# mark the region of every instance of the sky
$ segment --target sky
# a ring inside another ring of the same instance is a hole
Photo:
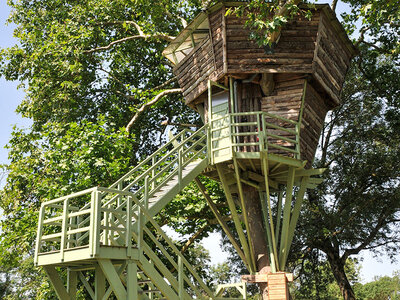
[[[4,147],[10,139],[13,126],[18,124],[18,127],[27,127],[31,124],[30,120],[24,119],[17,115],[15,111],[17,106],[24,98],[24,90],[17,90],[18,82],[8,82],[0,77],[0,165],[8,162],[8,156],[7,151]],[[367,252],[362,255],[363,259],[361,273],[363,282],[373,281],[374,276],[382,276],[386,275],[391,276],[394,270],[400,270],[400,261],[393,265],[384,255],[375,259],[371,253]],[[5,0],[0,0],[0,48],[4,48],[15,45],[16,41],[13,37],[13,29],[16,27],[12,25],[5,26],[6,20],[10,12]],[[220,234],[212,234],[202,242],[203,244],[210,252],[212,263],[222,263],[226,258],[219,246]],[[346,7],[340,2],[337,11],[340,12],[346,10]],[[0,181],[0,188],[4,182]],[[0,173],[0,180],[2,178]]]

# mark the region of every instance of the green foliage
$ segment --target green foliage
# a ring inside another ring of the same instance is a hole
[[[298,261],[294,271],[296,279],[292,286],[293,290],[293,298],[297,300],[306,299],[333,300],[341,298],[341,291],[332,273],[331,267],[326,259],[323,255],[320,255],[318,251],[313,251]],[[358,261],[350,258],[346,263],[345,268],[346,275],[347,275],[353,285],[360,284],[360,267]]]
[[[271,34],[278,31],[297,15],[302,14],[309,18],[311,17],[311,10],[301,8],[292,1],[283,1],[275,0],[271,1],[259,0],[254,0],[250,1],[247,1],[247,4],[236,8],[232,8],[228,9],[227,14],[235,13],[239,17],[246,17],[245,26],[251,29],[250,38],[258,43],[258,45],[262,47],[271,47],[276,41],[271,41]],[[277,13],[284,9],[288,13],[282,14]]]
[[[355,291],[358,299],[367,300],[385,300],[387,299],[396,300],[400,299],[400,276],[399,272],[395,272],[393,277],[386,276],[374,278],[374,281],[363,284],[365,285],[360,284],[355,287]]]

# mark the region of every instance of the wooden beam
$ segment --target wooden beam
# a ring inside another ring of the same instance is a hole
[[[241,276],[241,280],[242,282],[251,283],[264,283],[268,282],[268,278],[269,274],[268,273],[266,274],[248,275],[243,275]],[[294,279],[294,277],[292,273],[284,273],[288,282],[292,282]],[[277,272],[280,273],[282,272]]]

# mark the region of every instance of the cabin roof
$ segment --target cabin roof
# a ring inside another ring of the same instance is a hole
[[[208,36],[209,32],[209,28],[208,15],[213,12],[219,9],[223,6],[230,7],[244,5],[246,2],[226,2],[222,3],[220,2],[197,15],[189,25],[181,31],[179,35],[171,42],[163,52],[163,55],[176,65],[193,50],[194,46]],[[332,26],[338,34],[340,38],[353,56],[357,53],[357,50],[349,38],[345,30],[328,4],[314,4],[315,9],[324,11],[328,18]],[[303,4],[304,8],[307,4]]]

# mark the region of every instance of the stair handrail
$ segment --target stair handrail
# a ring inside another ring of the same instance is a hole
[[[171,145],[181,137],[184,137],[185,132],[186,133],[193,133],[190,137],[185,139],[179,143],[179,147],[199,131],[204,130],[204,126],[197,130],[198,131],[193,131],[189,129],[184,129],[165,144],[145,159],[139,163],[136,167],[129,171],[115,182],[108,187],[111,188],[118,188],[118,185],[124,181],[127,178],[133,174],[137,171],[147,163],[154,157],[159,154],[169,146]],[[171,151],[167,152],[169,153],[162,155],[165,156],[171,153]],[[174,147],[173,151],[176,148]]]
[[[171,150],[164,154],[162,159],[160,159],[152,166],[139,175],[131,182],[125,187],[120,190],[126,191],[136,184],[141,180],[144,180],[147,175],[163,163],[165,159],[166,159],[177,152],[178,156],[174,158],[163,168],[162,172],[167,169],[170,165],[178,162],[179,152],[187,143],[192,141],[194,137],[205,131],[207,124],[199,129],[181,142]],[[144,161],[133,169],[128,174],[132,174],[139,169],[155,155],[157,151],[152,155],[150,156]],[[157,189],[165,183],[163,181],[162,183],[152,188],[153,193]],[[117,186],[123,180],[129,176],[125,174],[120,180],[116,182]],[[204,147],[200,150],[195,153],[194,157],[199,157],[200,152],[204,151]],[[183,166],[186,166],[193,158],[183,163]],[[141,192],[145,188],[143,186],[135,193]],[[206,140],[206,135],[200,139],[202,140]],[[173,175],[172,173],[179,170],[174,170],[169,176]],[[185,154],[189,151],[183,151]],[[112,201],[115,199],[111,199],[108,201]],[[159,175],[154,175],[155,178]],[[105,202],[104,205],[108,205]]]

